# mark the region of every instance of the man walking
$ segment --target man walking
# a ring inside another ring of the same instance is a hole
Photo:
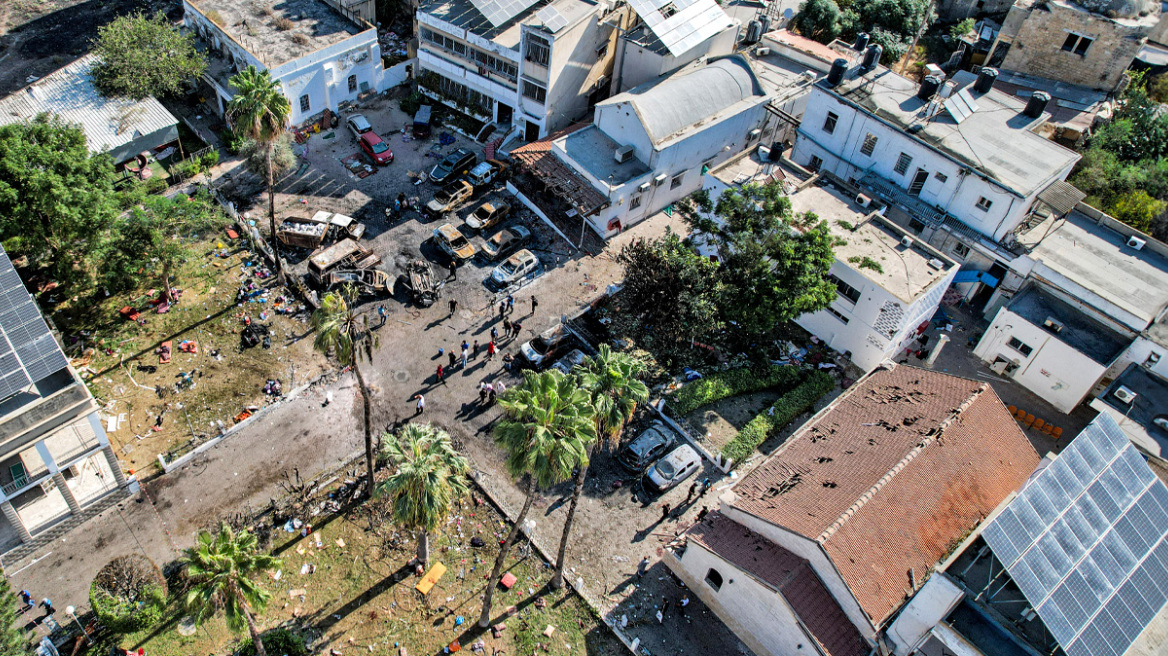
[[[480,348],[480,345],[477,339],[473,341],[473,346],[471,352],[471,359],[477,359]]]
[[[436,374],[438,383],[446,384],[445,382],[444,375],[445,373],[443,365],[438,364]]]
[[[486,359],[488,362],[492,361],[496,353],[497,348],[493,337],[492,340],[488,342],[487,349],[487,355]]]
[[[491,337],[491,340],[494,341],[498,339],[498,332],[497,327],[492,326],[490,333]]]
[[[455,353],[452,349],[448,354],[449,364],[448,369],[453,370],[456,364],[457,360]]]
[[[534,315],[536,311],[538,306],[538,302],[534,294],[531,297],[531,314]]]
[[[457,307],[457,299],[450,299],[449,304],[449,316],[451,317],[455,314]]]
[[[515,322],[513,324],[512,322],[513,337],[518,338],[520,334],[522,328],[521,323]]]
[[[22,590],[19,595],[24,606],[21,612],[27,612],[33,610],[36,606],[35,599],[28,590]]]
[[[466,370],[468,358],[469,352],[468,354],[468,350],[465,346],[462,351],[461,356],[462,369]]]
[[[504,319],[503,323],[504,331],[504,337],[511,337],[512,328],[512,324],[509,319]]]
[[[508,313],[513,312],[514,304],[514,299],[513,295],[509,295],[506,298],[507,309]]]
[[[500,318],[504,318],[506,310],[506,300],[500,301],[499,310]]]
[[[696,523],[701,523],[708,514],[709,512],[709,506],[703,506],[699,512],[696,519]]]
[[[696,481],[694,481],[689,488],[685,500],[682,505],[686,505],[690,503],[691,500],[694,496],[697,491],[699,483]]]
[[[387,314],[386,309],[384,303],[378,307],[378,312],[380,319],[380,325],[385,325],[387,318]]]
[[[664,503],[662,507],[662,513],[661,522],[669,518],[671,509],[671,505],[668,503]]]
[[[638,579],[642,579],[648,569],[650,565],[651,560],[647,556],[642,559],[638,565],[637,574]]]
[[[425,407],[425,399],[423,395],[419,393],[412,397],[417,400],[416,407],[416,411],[415,416],[420,415],[424,413]]]
[[[451,279],[457,281],[457,274],[458,264],[457,260],[452,259],[449,266],[449,271],[448,280]]]
[[[51,616],[56,612],[50,599],[44,598],[40,605],[42,607],[45,609],[46,616]]]

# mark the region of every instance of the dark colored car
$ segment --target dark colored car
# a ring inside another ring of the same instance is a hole
[[[535,338],[521,345],[520,354],[526,364],[535,369],[542,369],[547,366],[558,357],[569,350],[573,344],[570,333],[565,326],[561,323],[545,331]]]
[[[667,428],[662,422],[654,421],[651,425],[621,450],[618,455],[618,462],[629,471],[638,473],[643,472],[655,461],[675,444],[676,439],[674,433]]]
[[[472,152],[464,148],[458,148],[450,153],[433,168],[430,174],[430,180],[439,185],[463,175],[477,163],[477,156]]]
[[[378,166],[384,166],[393,162],[394,156],[388,145],[375,132],[369,131],[361,134],[359,142],[362,149]]]

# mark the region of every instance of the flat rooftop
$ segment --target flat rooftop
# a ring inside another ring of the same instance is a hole
[[[1046,187],[1079,159],[1078,154],[1047,139],[1033,131],[1045,123],[1046,118],[1032,119],[1022,114],[1024,102],[997,89],[982,94],[972,90],[976,76],[966,71],[957,72],[951,79],[956,85],[951,95],[967,90],[979,108],[959,123],[944,109],[940,109],[932,119],[926,119],[927,103],[917,97],[918,83],[880,66],[870,72],[860,76],[858,67],[851,68],[840,85],[833,89],[821,80],[820,88],[859,106],[887,122],[902,129],[956,161],[983,173],[1016,194],[1025,197]]]
[[[1131,363],[1097,399],[1119,412],[1124,418],[1122,424],[1131,421],[1142,427],[1159,448],[1158,456],[1163,458],[1168,455],[1168,427],[1156,425],[1154,419],[1168,419],[1168,380],[1153,373],[1136,363]],[[1119,400],[1114,393],[1120,387],[1124,387],[1137,395],[1129,404]],[[1151,445],[1139,444],[1143,448],[1150,450]]]
[[[1026,233],[1019,235],[1019,243],[1030,250],[1030,257],[1037,260],[1084,288],[1137,317],[1144,323],[1140,326],[1131,326],[1135,330],[1140,330],[1156,321],[1168,304],[1168,260],[1149,249],[1136,250],[1126,246],[1127,237],[1096,222],[1075,210],[1063,221],[1052,227],[1047,222]]]
[[[1026,102],[1035,91],[1042,91],[1051,95],[1052,101],[1046,108],[1051,114],[1050,123],[1071,128],[1077,131],[1089,130],[1098,115],[1110,115],[1111,102],[1105,92],[1050,79],[1000,69],[995,88]]]
[[[611,179],[613,187],[618,187],[649,172],[649,167],[634,156],[622,164],[615,160],[615,152],[621,146],[593,124],[586,128],[574,132],[559,139],[556,145],[566,153],[569,159],[575,162],[598,180],[607,181]]]
[[[1043,327],[1046,319],[1051,319],[1063,325],[1059,332],[1047,331],[1054,337],[1100,364],[1108,367],[1129,344],[1130,340],[1069,304],[1030,285],[1011,300],[1008,309],[1038,327]]]
[[[468,0],[430,0],[421,2],[419,11],[504,47],[517,50],[521,40],[521,25],[528,25],[553,35],[562,32],[597,12],[599,5],[592,0],[568,0],[538,1],[501,25],[495,26]]]
[[[320,0],[186,0],[204,15],[214,19],[216,25],[269,67],[274,67],[347,39],[373,27],[349,19]]]
[[[759,56],[757,47],[745,53],[758,77],[766,89],[773,94],[782,95],[782,91],[797,88],[801,86],[808,87],[821,75],[821,72],[781,54],[772,48],[768,54]],[[765,47],[765,41],[761,44]]]

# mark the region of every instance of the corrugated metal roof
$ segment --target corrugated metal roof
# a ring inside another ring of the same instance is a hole
[[[1050,206],[1060,215],[1065,215],[1074,210],[1075,206],[1085,198],[1086,194],[1069,183],[1062,180],[1057,180],[1039,193],[1037,198]]]
[[[94,86],[90,71],[97,59],[95,55],[90,54],[52,73],[7,97],[0,100],[0,125],[27,121],[42,113],[55,114],[68,123],[80,125],[86,136],[89,149],[93,152],[105,152],[145,135],[176,124],[178,120],[153,97],[138,101],[126,98],[108,98],[100,94]]]

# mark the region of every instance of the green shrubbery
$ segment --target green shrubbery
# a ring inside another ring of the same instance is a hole
[[[116,558],[101,569],[91,584],[90,603],[100,622],[111,631],[122,634],[142,630],[155,624],[162,619],[165,608],[167,591],[166,582],[158,568],[148,558],[135,554]]]
[[[268,655],[291,656],[307,656],[308,652],[304,639],[289,630],[281,628],[275,628],[261,635],[261,639]],[[256,649],[250,637],[243,641],[236,656],[256,656]]]
[[[729,370],[709,375],[701,379],[688,383],[669,396],[669,408],[674,415],[679,417],[705,405],[730,397],[775,387],[788,388],[798,382],[801,377],[800,369],[792,366],[770,366],[765,368],[749,367]]]
[[[153,177],[145,182],[145,192],[152,194],[158,194],[167,190],[169,186],[166,178],[162,177]]]
[[[734,439],[722,449],[722,455],[736,462],[746,459],[768,437],[811,408],[817,401],[834,388],[835,380],[830,374],[820,371],[815,371],[797,387],[781,397],[769,408],[747,423]]]

